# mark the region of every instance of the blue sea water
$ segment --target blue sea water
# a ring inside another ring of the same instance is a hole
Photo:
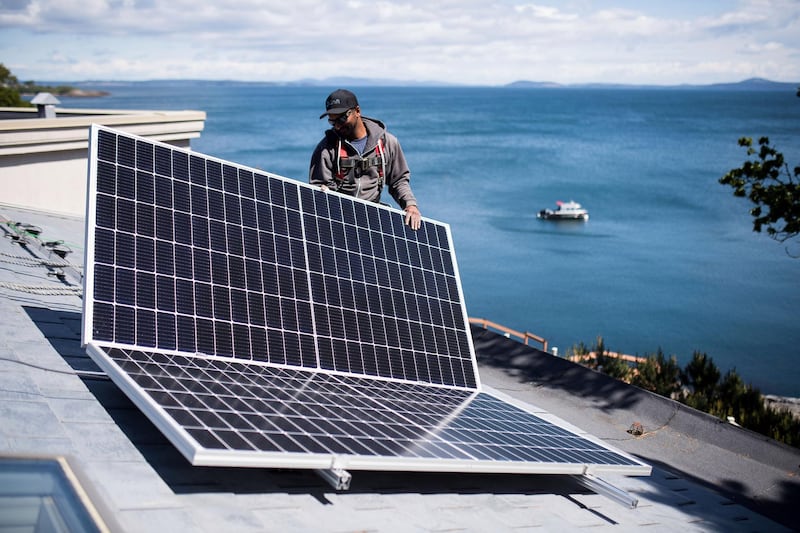
[[[590,346],[601,335],[608,349],[638,355],[653,354],[660,348],[684,365],[696,350],[708,354],[723,372],[731,369],[765,393],[800,396],[800,369],[796,363],[800,338],[800,260],[787,256],[786,246],[752,231],[749,203],[718,183],[718,178],[745,160],[745,150],[737,146],[738,137],[767,135],[793,166],[800,163],[800,101],[793,92],[692,89],[558,89],[365,87],[357,89],[363,113],[383,120],[401,141],[412,170],[412,184],[424,215],[451,224],[468,314],[542,336],[562,354],[581,341]],[[309,155],[328,124],[318,119],[330,88],[273,86],[265,84],[159,82],[108,84],[109,97],[63,100],[62,106],[140,109],[194,109],[207,111],[206,131],[191,144],[195,151],[305,181]],[[536,213],[562,199],[579,201],[592,215],[587,223],[558,223],[536,219]],[[789,250],[800,255],[800,244]]]

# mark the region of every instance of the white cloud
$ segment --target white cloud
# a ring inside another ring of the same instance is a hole
[[[547,21],[570,21],[575,20],[579,17],[573,13],[566,13],[557,8],[547,6],[531,4],[515,5],[513,10],[522,15],[529,13],[533,15],[535,18]]]
[[[800,80],[800,3],[790,0],[709,1],[699,4],[677,0],[667,8],[626,0],[538,0],[534,2],[511,0],[414,0],[334,3],[305,0],[217,0],[213,3],[184,0],[0,0],[0,57],[22,79],[132,79],[173,77],[286,81],[303,77],[354,76],[496,84],[522,79],[574,82],[668,83],[730,81],[757,74],[775,79]]]

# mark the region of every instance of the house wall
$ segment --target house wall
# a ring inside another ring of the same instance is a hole
[[[0,204],[83,217],[86,210],[86,190],[88,171],[88,137],[90,124],[100,124],[183,148],[190,148],[191,139],[199,137],[204,125],[206,114],[200,111],[142,111],[136,112],[108,110],[57,110],[57,118],[39,119],[24,110],[0,107]]]

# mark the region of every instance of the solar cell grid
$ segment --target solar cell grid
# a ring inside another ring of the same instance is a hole
[[[642,474],[649,466],[481,391],[448,228],[428,219],[417,232],[405,226],[400,212],[320,190],[300,183],[100,127],[93,127],[83,336],[92,356],[194,464],[271,466],[330,467],[332,459],[351,468],[583,473],[589,465]]]
[[[113,270],[113,285],[96,285],[97,301],[109,304],[94,322],[142,317],[134,334],[130,323],[95,328],[96,333],[111,332],[100,340],[158,348],[262,360],[403,379],[475,387],[476,382],[469,346],[446,340],[466,331],[453,267],[442,258],[449,255],[447,235],[441,226],[430,223],[417,232],[407,230],[398,216],[358,203],[205,158],[130,139],[105,130],[99,132],[95,253],[98,274]],[[155,311],[177,314],[176,320],[155,319]],[[301,351],[308,345],[315,330],[319,338],[310,353]],[[289,354],[277,353],[269,347],[290,347]],[[182,331],[192,321],[194,332]],[[442,358],[432,365],[422,360]],[[311,209],[302,213],[301,201]]]
[[[164,409],[168,415],[206,447],[218,450],[247,450],[265,452],[286,452],[277,442],[290,442],[289,452],[448,459],[498,462],[515,461],[578,464],[588,461],[603,464],[637,464],[636,462],[485,393],[442,387],[434,387],[393,381],[333,375],[299,369],[294,370],[215,359],[204,359],[154,352],[108,348],[107,355]]]
[[[315,308],[320,334],[323,338],[321,353],[324,369],[351,371],[354,361],[348,356],[337,357],[332,354],[339,338],[358,338],[361,347],[383,346],[383,342],[401,349],[385,352],[389,359],[376,368],[364,361],[365,366],[355,361],[357,371],[384,376],[474,387],[475,381],[470,376],[472,363],[468,347],[454,343],[447,356],[441,358],[448,334],[463,331],[464,317],[458,304],[460,300],[453,270],[445,270],[437,225],[427,224],[418,232],[409,231],[397,216],[398,226],[386,212],[379,212],[371,218],[363,205],[329,194],[313,199],[314,211],[305,215],[312,290],[316,289],[326,297]],[[402,348],[410,348],[426,359],[443,359],[433,366],[416,364],[410,351]],[[403,236],[397,243],[382,231],[384,227]],[[453,372],[453,355],[459,355],[458,370]],[[302,189],[301,196],[310,198],[314,191]],[[347,226],[360,220],[372,226]],[[333,270],[325,271],[323,266],[333,263]],[[438,265],[441,271],[430,270]]]

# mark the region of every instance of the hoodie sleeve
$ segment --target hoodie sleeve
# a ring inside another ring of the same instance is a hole
[[[313,185],[322,185],[331,186],[334,180],[333,171],[333,163],[331,157],[331,150],[327,149],[327,137],[324,137],[318,144],[312,154],[310,162],[309,175],[309,183]]]
[[[408,166],[401,146],[398,140],[394,135],[387,132],[385,135],[386,148],[390,166],[387,170],[387,185],[390,193],[400,207],[404,209],[409,206],[413,206],[417,205],[417,201],[412,191],[410,184],[410,170]]]

